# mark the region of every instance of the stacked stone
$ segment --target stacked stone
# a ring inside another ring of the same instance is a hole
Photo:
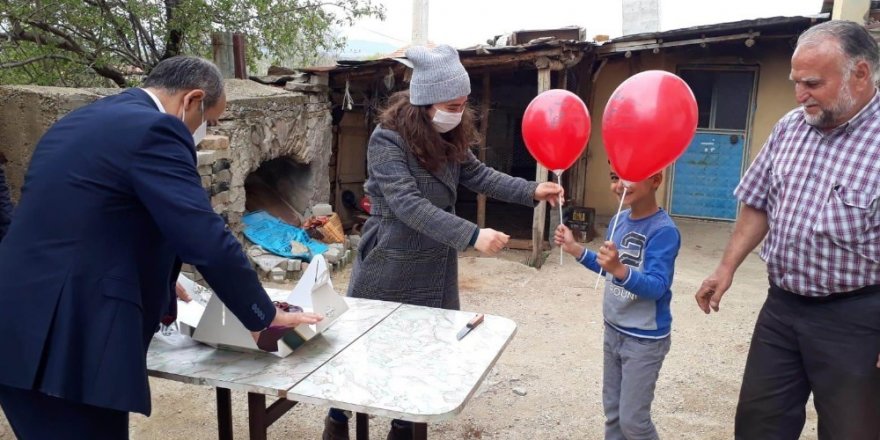
[[[197,153],[197,165],[202,184],[211,200],[211,204],[215,212],[221,215],[227,223],[239,224],[241,215],[230,211],[230,191],[232,180],[231,161],[229,155],[229,138],[225,136],[208,135],[199,145]],[[237,218],[230,218],[232,216]]]
[[[232,180],[231,167],[231,162],[229,154],[229,138],[225,136],[208,135],[197,147],[197,165],[202,185],[209,197],[214,211],[222,217],[228,223],[232,222],[236,224],[240,223],[241,215],[230,211],[230,188]],[[185,264],[180,272],[199,283],[204,283],[204,279],[194,267]]]
[[[279,283],[298,280],[308,267],[309,263],[296,259],[290,259],[273,254],[256,245],[252,245],[247,249],[247,254],[262,279]],[[322,254],[331,269],[331,273],[344,268],[353,261],[357,251],[353,244],[359,242],[360,236],[347,236],[344,243],[328,244],[328,250]]]

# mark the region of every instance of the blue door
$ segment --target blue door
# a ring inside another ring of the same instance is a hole
[[[756,70],[752,68],[716,68],[692,68],[680,69],[679,73],[692,89],[698,104],[699,116],[697,133],[686,151],[674,164],[671,181],[670,213],[679,216],[726,220],[736,220],[737,204],[733,192],[741,176],[749,130],[749,121],[753,99],[754,82]]]
[[[741,135],[703,132],[697,132],[688,149],[674,164],[671,204],[671,213],[681,216],[732,220],[736,218],[737,210],[737,202],[733,195],[733,191],[739,182],[743,155],[743,139]]]

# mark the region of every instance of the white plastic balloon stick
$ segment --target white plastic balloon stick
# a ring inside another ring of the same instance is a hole
[[[619,215],[620,215],[625,197],[627,192],[628,186],[624,184],[619,206],[613,222],[611,233],[608,240],[613,242],[613,238],[615,233],[618,222]],[[603,271],[601,267],[595,284],[594,289],[598,289],[599,284],[601,279],[603,279]]]
[[[564,224],[562,203],[563,205],[563,199],[559,198],[557,201],[559,212],[559,220],[560,224]],[[561,170],[555,170],[554,172],[557,176],[558,183],[561,188],[562,186],[561,175],[563,171]],[[560,266],[564,265],[563,264],[563,248],[564,247],[560,246]]]

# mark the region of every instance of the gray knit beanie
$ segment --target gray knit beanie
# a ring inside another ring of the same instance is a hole
[[[428,105],[452,100],[467,95],[471,94],[470,80],[467,72],[460,61],[457,50],[447,45],[441,45],[433,48],[429,48],[422,46],[414,46],[406,49],[406,58],[412,63],[413,71],[409,89],[410,95],[410,103],[414,105]]]

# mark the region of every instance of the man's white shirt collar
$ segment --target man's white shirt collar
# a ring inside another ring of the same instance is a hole
[[[161,102],[155,94],[150,91],[146,89],[142,89],[143,91],[147,93],[149,97],[153,100],[159,111],[163,113],[166,113],[164,107]]]

